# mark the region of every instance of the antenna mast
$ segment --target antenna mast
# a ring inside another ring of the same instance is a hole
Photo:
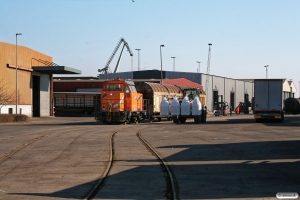
[[[208,95],[209,93],[208,89],[209,87],[209,82],[210,66],[211,50],[211,45],[213,44],[209,43],[208,45],[209,45],[208,55],[207,68],[206,77],[206,81],[205,90],[207,98],[210,96]]]

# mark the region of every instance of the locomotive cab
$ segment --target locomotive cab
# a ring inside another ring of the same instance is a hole
[[[137,92],[133,81],[121,80],[117,78],[117,79],[106,81],[104,83],[101,94],[101,117],[100,121],[102,121],[105,123],[125,123],[130,121],[135,122],[141,121],[143,119],[142,115],[143,101],[143,95]]]

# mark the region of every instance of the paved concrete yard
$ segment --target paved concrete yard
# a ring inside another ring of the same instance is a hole
[[[106,167],[109,155],[109,138],[112,132],[117,131],[114,138],[114,163],[108,177],[96,195],[94,199],[166,199],[166,183],[163,171],[156,159],[136,137],[136,132],[142,128],[141,134],[169,164],[176,182],[177,193],[180,199],[276,199],[276,192],[296,192],[300,194],[300,115],[287,115],[284,123],[255,123],[253,115],[225,116],[216,117],[209,115],[206,124],[194,124],[192,120],[188,120],[186,124],[174,124],[169,121],[122,125],[101,125],[92,118],[60,118],[56,117],[34,118],[29,123],[5,124],[0,124],[0,199],[79,199],[84,198],[91,188],[101,177]]]

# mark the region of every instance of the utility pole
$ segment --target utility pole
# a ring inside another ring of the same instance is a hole
[[[18,52],[17,37],[18,35],[22,35],[22,33],[16,33],[16,114],[18,114],[17,107],[18,109]]]
[[[177,57],[170,57],[173,58],[173,71],[175,71],[175,58]]]
[[[200,63],[202,62],[198,61],[196,62],[199,63],[198,72],[199,74],[200,72]]]
[[[161,67],[161,85],[162,83],[163,78],[162,69],[162,54],[161,47],[164,47],[164,45],[160,45],[160,53]]]
[[[131,71],[133,71],[133,56],[131,56]]]
[[[140,50],[142,49],[134,49],[138,51],[138,71],[140,71]]]
[[[205,89],[206,88],[205,92],[207,96],[207,100],[209,97],[209,89],[208,91],[209,85],[209,81],[210,67],[211,51],[211,45],[213,44],[209,43],[208,46],[209,44],[208,57],[207,65],[206,80],[206,85]],[[211,108],[209,107],[208,106],[207,104],[207,107],[208,108]]]
[[[266,69],[266,79],[268,79],[268,72],[267,67],[268,69],[269,65],[267,65],[263,67],[267,68]]]

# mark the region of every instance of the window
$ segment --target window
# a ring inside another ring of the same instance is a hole
[[[114,91],[124,91],[124,84],[106,84],[103,86],[103,90]]]
[[[133,92],[137,92],[135,86],[131,85],[129,85],[130,91]]]

